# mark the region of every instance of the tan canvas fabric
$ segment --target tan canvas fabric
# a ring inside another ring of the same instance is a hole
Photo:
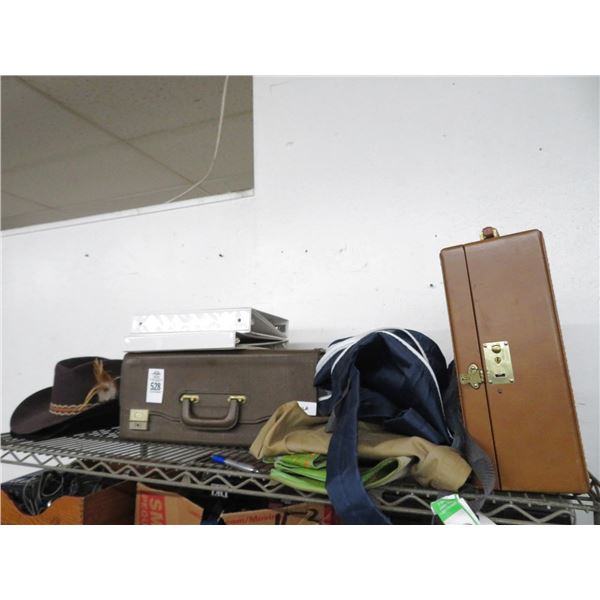
[[[378,460],[390,457],[400,457],[407,456],[417,458],[411,469],[411,474],[420,485],[446,490],[457,490],[464,484],[471,472],[469,465],[455,450],[446,446],[439,446],[419,437],[398,435],[385,431],[379,426],[374,424],[359,422],[358,454],[360,458]],[[309,416],[294,402],[289,402],[280,406],[262,428],[249,451],[258,459],[286,454],[313,452],[323,454],[327,453],[331,435],[325,431],[326,417]]]

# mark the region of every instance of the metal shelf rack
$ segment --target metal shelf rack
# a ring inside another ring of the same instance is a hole
[[[0,459],[2,463],[80,473],[84,473],[142,482],[152,485],[164,485],[209,491],[216,495],[238,494],[292,501],[328,502],[327,497],[294,490],[270,479],[268,466],[255,460],[245,449],[128,441],[119,438],[118,429],[114,428],[35,442],[2,433]],[[481,511],[497,524],[513,524],[574,523],[578,514],[592,514],[594,523],[600,524],[600,482],[590,474],[590,492],[581,495],[496,492],[491,495]],[[371,490],[372,497],[382,510],[391,516],[423,519],[432,515],[428,504],[440,495],[440,491],[422,488],[407,482]],[[260,473],[249,473],[216,464],[209,459],[215,453],[251,464],[259,469]],[[461,490],[461,495],[468,500],[476,496],[476,489],[466,487]]]

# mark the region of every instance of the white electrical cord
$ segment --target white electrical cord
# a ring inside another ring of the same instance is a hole
[[[222,127],[227,93],[227,89],[229,76],[225,76],[222,94],[220,113],[218,128],[213,157],[206,173],[203,177],[188,188],[174,197],[164,202],[165,203],[170,203],[179,199],[206,181],[211,173],[217,158],[220,146]]]

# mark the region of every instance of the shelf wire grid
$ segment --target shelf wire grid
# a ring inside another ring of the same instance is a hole
[[[119,438],[118,427],[45,440],[32,441],[2,433],[0,459],[3,463],[89,474],[142,482],[151,485],[162,485],[204,490],[217,494],[240,494],[292,501],[328,502],[327,496],[312,494],[293,489],[269,478],[270,467],[252,457],[245,448],[204,446],[156,442],[140,442]],[[595,523],[600,523],[600,482],[590,475],[590,491],[585,495],[493,492],[480,511],[498,524],[575,522],[576,514],[591,513]],[[441,495],[440,491],[421,487],[406,481],[370,491],[379,508],[387,513],[431,517],[430,503]],[[258,469],[259,473],[250,473],[214,463],[210,458],[215,454],[250,464]],[[466,486],[459,492],[467,500],[477,497],[476,488]]]

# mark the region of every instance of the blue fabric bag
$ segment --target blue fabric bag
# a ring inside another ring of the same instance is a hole
[[[463,445],[467,437],[462,424],[453,367],[447,367],[445,359],[437,344],[420,332],[403,329],[386,329],[333,342],[317,365],[315,386],[331,392],[319,399],[318,415],[329,415],[328,430],[333,432],[329,447],[326,488],[335,510],[345,524],[389,524],[390,520],[381,513],[362,485],[358,468],[357,445],[359,420],[381,423],[386,429],[399,434],[424,438],[436,444],[458,446],[454,441],[454,432],[460,430],[456,441]],[[490,490],[489,474],[493,468],[484,454],[485,490]],[[452,414],[447,415],[445,406],[449,395],[453,397]],[[476,448],[475,458],[479,459],[481,450]]]

